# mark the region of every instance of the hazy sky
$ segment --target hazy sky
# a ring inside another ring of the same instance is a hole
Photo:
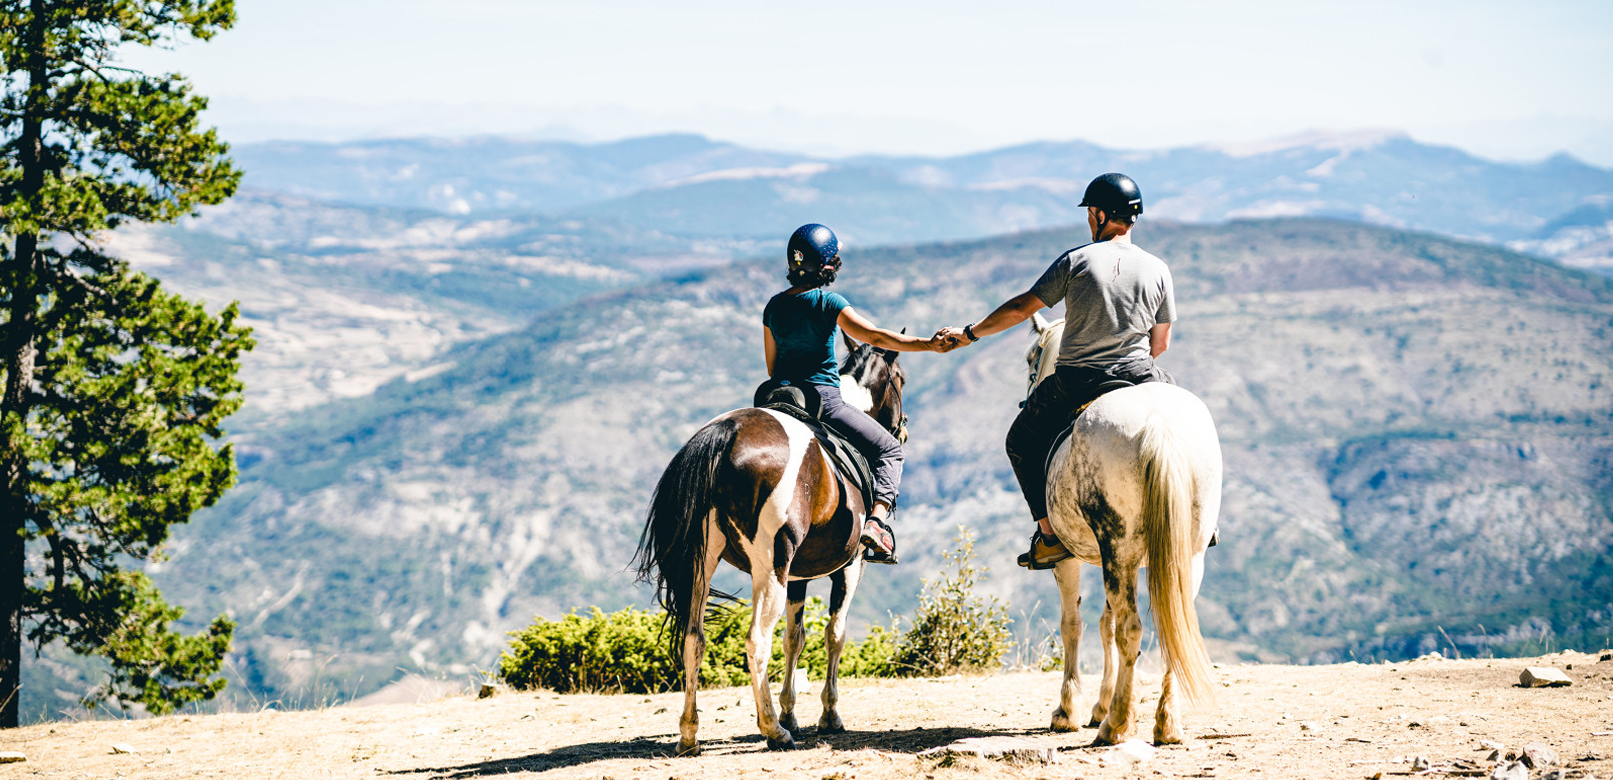
[[[1115,147],[1140,148],[1261,139],[1315,129],[1393,128],[1497,158],[1536,158],[1561,150],[1613,167],[1613,1],[1333,2],[1076,2],[828,1],[812,3],[713,1],[321,0],[237,0],[239,24],[210,43],[182,45],[176,52],[130,52],[130,64],[185,72],[214,102],[213,119],[232,140],[514,133],[597,140],[682,129],[754,145],[832,154],[879,152],[950,153],[1042,139],[1084,139]]]

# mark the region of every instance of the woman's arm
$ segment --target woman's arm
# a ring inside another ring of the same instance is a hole
[[[930,351],[943,351],[944,342],[936,336],[926,339],[890,331],[878,327],[850,307],[846,307],[839,315],[837,322],[847,335],[859,341],[884,349],[903,352]]]
[[[777,345],[769,327],[764,326],[763,330],[764,338],[764,349],[766,366],[769,377],[772,377],[773,373],[777,350]]]

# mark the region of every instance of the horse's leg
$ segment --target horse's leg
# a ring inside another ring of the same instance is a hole
[[[697,574],[692,588],[688,627],[684,639],[682,657],[684,672],[685,706],[680,719],[680,738],[676,755],[685,756],[699,755],[700,750],[697,735],[699,722],[696,696],[699,685],[699,669],[706,647],[704,622],[710,583],[727,543],[717,524],[716,513],[711,512],[706,521],[706,557],[701,571]]]
[[[1174,681],[1167,662],[1167,669],[1163,679],[1162,688],[1154,731],[1155,744],[1177,744],[1183,740],[1180,716],[1180,706],[1174,694]],[[1198,593],[1203,574],[1203,551],[1201,550],[1192,557],[1193,569],[1192,573],[1193,593],[1195,600]]]
[[[838,699],[838,667],[846,639],[846,618],[850,602],[859,582],[864,569],[864,564],[860,557],[850,565],[831,576],[832,587],[829,620],[825,629],[825,641],[827,665],[822,695],[823,710],[818,723],[818,730],[820,734],[845,732],[845,727],[837,711]]]
[[[1137,606],[1137,561],[1113,561],[1109,555],[1105,555],[1104,572],[1107,610],[1112,613],[1115,648],[1118,660],[1114,690],[1109,702],[1109,710],[1105,720],[1100,726],[1095,742],[1101,744],[1117,744],[1134,730],[1134,692],[1135,668],[1141,645],[1141,623]]]
[[[1108,714],[1110,701],[1114,692],[1116,676],[1116,662],[1114,640],[1114,613],[1108,606],[1105,598],[1105,604],[1099,620],[1100,639],[1103,652],[1103,671],[1097,700],[1093,708],[1088,725],[1092,727],[1100,726]]]
[[[1053,713],[1050,728],[1055,731],[1077,731],[1078,725],[1071,720],[1081,689],[1078,666],[1078,649],[1083,628],[1081,616],[1080,573],[1081,562],[1073,557],[1061,562],[1055,567],[1054,574],[1060,593],[1061,617],[1060,632],[1063,648],[1063,677],[1060,694],[1060,703]]]
[[[793,735],[781,726],[774,710],[769,689],[768,668],[772,653],[773,633],[785,610],[787,595],[784,571],[775,572],[770,560],[753,560],[751,562],[753,574],[753,615],[747,642],[747,650],[753,694],[756,703],[758,728],[767,739],[769,749],[789,749],[794,747]]]
[[[793,734],[798,728],[795,712],[796,695],[794,674],[804,645],[805,636],[804,619],[804,604],[806,596],[807,580],[790,581],[787,586],[787,604],[785,612],[785,623],[784,642],[785,660],[779,698],[780,712],[779,721],[780,726]]]

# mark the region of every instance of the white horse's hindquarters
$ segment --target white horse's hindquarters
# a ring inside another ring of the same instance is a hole
[[[1094,565],[1101,565],[1101,556],[1094,533],[1081,507],[1095,505],[1099,496],[1130,531],[1121,537],[1142,543],[1137,524],[1144,496],[1140,444],[1143,431],[1150,418],[1159,415],[1188,449],[1190,471],[1198,477],[1194,486],[1198,549],[1206,547],[1215,528],[1221,497],[1222,460],[1217,435],[1207,407],[1193,393],[1166,383],[1147,383],[1109,392],[1091,404],[1077,421],[1074,433],[1058,448],[1049,465],[1048,492],[1049,519],[1063,543],[1079,558]]]

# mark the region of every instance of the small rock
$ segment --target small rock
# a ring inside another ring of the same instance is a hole
[[[1452,719],[1446,716],[1440,715],[1427,719],[1426,726],[1437,728],[1444,728],[1448,727],[1453,723]]]
[[[1559,757],[1556,751],[1544,743],[1529,743],[1523,747],[1522,761],[1531,769],[1542,770],[1549,767],[1556,766],[1559,762]]]
[[[1486,758],[1487,761],[1497,761],[1501,758],[1501,754],[1499,749],[1490,751]]]
[[[8,751],[0,752],[0,764],[23,762],[27,760],[25,754],[21,752]]]
[[[793,677],[794,685],[797,694],[809,694],[812,690],[811,682],[808,676],[807,670],[803,668],[797,668],[794,673]]]
[[[1489,780],[1529,780],[1529,770],[1520,760],[1498,764],[1489,775]]]
[[[496,696],[504,692],[506,688],[503,684],[495,681],[484,681],[479,688],[478,699],[484,699]]]
[[[1524,670],[1520,677],[1521,686],[1528,688],[1566,686],[1572,685],[1572,682],[1563,671],[1552,667],[1529,667]]]
[[[1421,661],[1440,661],[1445,660],[1441,653],[1437,651],[1432,651],[1414,660]]]
[[[113,744],[110,746],[113,754],[134,754],[136,751],[133,747],[126,744]]]
[[[1600,653],[1599,662],[1606,662],[1613,661],[1613,650],[1604,650]]]
[[[1545,773],[1540,776],[1541,780],[1568,780],[1569,776],[1566,769],[1559,768]]]
[[[1122,766],[1137,766],[1147,762],[1154,758],[1158,752],[1158,748],[1141,740],[1128,740],[1110,749],[1104,756],[1106,763],[1112,763]]]
[[[949,744],[919,752],[920,757],[948,758],[967,757],[1023,762],[1050,763],[1056,760],[1057,747],[1035,739],[1016,737],[999,736],[965,738]]]
[[[1428,758],[1421,756],[1415,756],[1411,763],[1411,767],[1414,772],[1419,772],[1429,770],[1432,765]]]
[[[1319,727],[1313,722],[1306,721],[1299,724],[1300,732],[1316,732],[1320,731]]]
[[[1487,748],[1497,752],[1505,746],[1502,743],[1491,740],[1481,740],[1479,744],[1482,748]]]

